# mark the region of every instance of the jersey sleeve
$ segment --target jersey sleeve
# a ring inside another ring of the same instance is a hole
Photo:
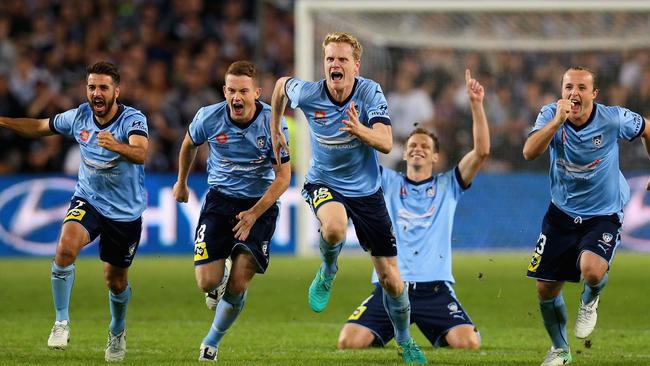
[[[284,117],[282,117],[281,124],[282,132],[284,135],[288,146],[290,146],[288,126]],[[287,151],[283,150],[281,152],[281,163],[283,164],[290,161],[290,157]],[[269,151],[271,156],[271,160],[272,164],[277,164],[275,157],[274,150],[271,148]],[[270,134],[269,135],[267,141],[268,146],[272,146],[272,142]]]
[[[298,107],[301,102],[300,98],[303,87],[306,83],[305,81],[295,78],[291,78],[286,81],[285,86],[285,93],[289,99],[290,108],[294,109]]]
[[[542,107],[542,108],[538,115],[534,125],[528,134],[530,135],[537,131],[541,129],[550,121],[554,118],[555,114],[555,108],[550,105],[547,105]]]
[[[188,130],[188,134],[192,141],[195,146],[202,145],[208,138],[207,134],[204,128],[204,108],[200,108],[197,112],[193,120],[189,126]]]
[[[130,116],[129,122],[126,125],[126,132],[127,138],[133,135],[139,135],[148,138],[148,127],[146,118],[140,111]]]
[[[367,113],[368,117],[368,123],[370,127],[376,123],[381,123],[386,125],[390,125],[391,121],[388,112],[388,105],[384,94],[379,84],[376,84],[376,86],[369,96],[370,101],[368,105]]]
[[[645,128],[645,120],[640,114],[633,112],[626,108],[618,107],[617,109],[620,123],[619,128],[619,138],[629,140],[627,141],[632,141],[638,137],[644,132]]]
[[[51,118],[50,117],[49,126],[51,131],[57,134],[63,134],[61,135],[71,136],[74,134],[73,127],[74,121],[78,110],[79,109],[75,108],[62,113],[58,114]]]
[[[381,180],[381,185],[383,189],[385,192],[392,186],[393,182],[396,178],[400,176],[400,174],[393,170],[382,166],[380,164]]]

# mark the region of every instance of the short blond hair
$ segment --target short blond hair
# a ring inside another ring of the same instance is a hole
[[[356,61],[360,61],[362,54],[363,50],[362,46],[356,37],[348,33],[342,32],[334,32],[327,34],[322,44],[323,52],[326,46],[330,43],[347,43],[352,47],[353,51],[353,56]]]

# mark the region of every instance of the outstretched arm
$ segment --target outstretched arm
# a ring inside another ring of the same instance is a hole
[[[32,138],[37,137],[47,136],[55,134],[49,127],[49,119],[16,118],[0,117],[0,126],[11,130],[24,137],[28,137]]]
[[[488,123],[483,104],[485,92],[483,86],[475,79],[471,78],[470,70],[466,69],[465,74],[466,86],[471,108],[473,124],[473,134],[474,148],[462,158],[458,165],[461,177],[465,186],[469,185],[489,156],[490,148],[490,140]]]
[[[272,166],[275,172],[275,178],[263,196],[258,200],[254,206],[247,210],[241,212],[236,216],[239,221],[233,229],[235,238],[242,241],[247,239],[251,229],[257,219],[273,205],[286,190],[290,184],[291,172],[290,164],[287,160],[287,162]]]
[[[189,133],[186,134],[179,153],[179,159],[178,175],[177,180],[173,187],[173,195],[177,202],[187,202],[189,197],[189,190],[187,186],[187,177],[197,153],[197,148],[189,136]]]
[[[349,120],[343,120],[344,127],[340,128],[340,131],[345,131],[357,137],[366,144],[387,155],[392,149],[392,131],[391,126],[380,123],[376,123],[370,128],[360,123],[358,114],[354,107],[355,103],[351,102],[346,112],[348,113]]]
[[[643,133],[641,134],[642,142],[646,150],[648,156],[650,159],[650,121],[646,118],[644,118],[645,122],[645,128]],[[647,183],[646,189],[650,191],[650,178]]]
[[[281,122],[286,106],[288,99],[285,90],[285,85],[289,77],[282,77],[276,82],[271,101],[272,112],[271,113],[271,121],[270,126],[272,143],[274,155],[278,165],[281,165],[281,151],[284,150],[289,155],[289,147],[285,137],[281,129]]]
[[[566,99],[559,99],[556,104],[556,114],[552,120],[542,128],[529,136],[525,143],[523,151],[524,158],[529,161],[537,158],[545,152],[553,138],[557,130],[564,124],[568,117],[571,109],[572,104],[570,100]]]

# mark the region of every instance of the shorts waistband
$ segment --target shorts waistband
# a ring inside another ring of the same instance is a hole
[[[447,283],[444,281],[417,282],[417,281],[405,281],[408,286],[409,290],[432,290],[435,292],[437,292],[447,288]]]

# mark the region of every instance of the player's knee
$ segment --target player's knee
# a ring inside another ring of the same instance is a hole
[[[587,267],[583,269],[582,274],[584,281],[591,285],[595,285],[599,283],[603,278],[606,272],[598,268],[591,267]]]
[[[480,348],[480,342],[477,336],[472,336],[470,337],[466,337],[457,339],[455,342],[451,343],[450,344],[451,347],[455,349],[463,349],[476,350]]]
[[[75,260],[77,255],[76,251],[65,245],[59,244],[57,247],[55,257],[55,263],[60,266],[65,267],[71,265]]]
[[[354,337],[344,333],[340,334],[337,344],[337,348],[342,350],[343,349],[359,349],[366,348],[369,346],[360,339]]]
[[[205,277],[201,276],[203,277],[197,277],[196,282],[197,280],[197,285],[199,289],[204,292],[209,292],[213,290],[218,286],[220,282],[213,278],[209,278]]]
[[[342,242],[345,238],[347,230],[347,223],[331,220],[322,224],[320,230],[324,240],[330,244],[334,244]]]
[[[109,289],[112,293],[116,295],[121,293],[125,291],[128,285],[128,282],[126,278],[118,277],[119,278],[114,277],[112,278],[107,278],[106,280],[106,284]]]
[[[229,278],[227,287],[229,292],[236,294],[240,294],[245,292],[246,291],[248,287],[249,281],[246,280],[242,278],[238,278],[233,276],[233,277]]]

